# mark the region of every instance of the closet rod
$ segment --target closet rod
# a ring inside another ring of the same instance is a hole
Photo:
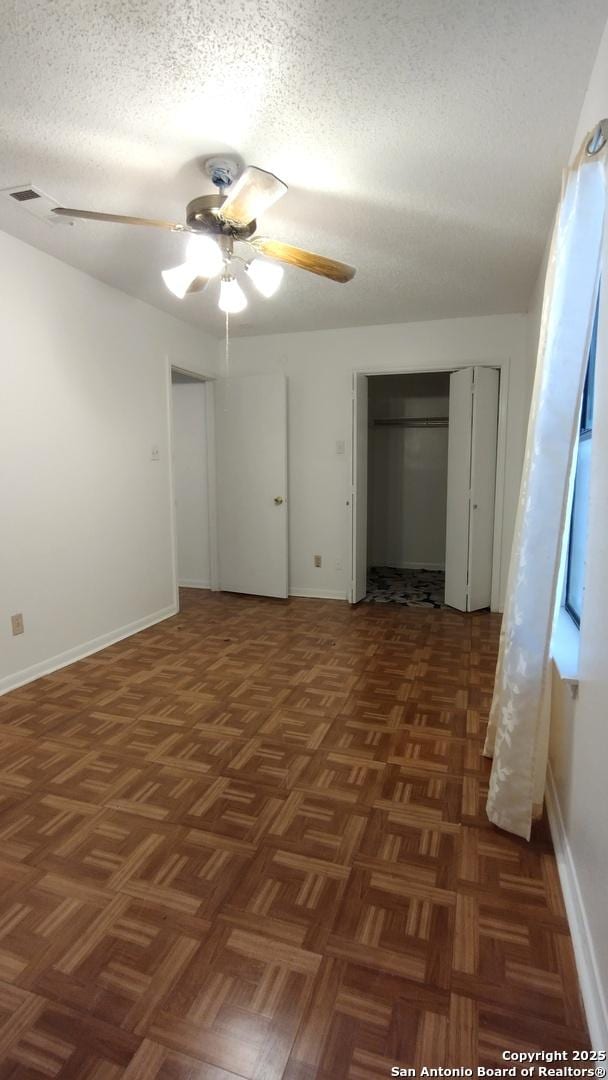
[[[447,427],[449,422],[447,417],[441,417],[434,416],[430,417],[408,417],[378,418],[374,419],[373,424],[379,426],[394,426],[417,427]]]

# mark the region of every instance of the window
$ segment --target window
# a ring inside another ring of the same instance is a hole
[[[589,487],[594,398],[594,382],[599,302],[595,312],[582,402],[580,428],[569,541],[566,584],[565,607],[578,627],[579,626],[583,595],[585,558],[587,542],[589,505]]]

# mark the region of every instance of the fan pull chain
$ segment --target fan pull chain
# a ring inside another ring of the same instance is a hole
[[[226,311],[225,316],[225,359],[226,377],[229,373],[230,353],[229,328],[229,313],[230,312]]]

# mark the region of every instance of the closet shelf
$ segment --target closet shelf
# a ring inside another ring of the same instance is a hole
[[[372,421],[375,426],[393,426],[416,427],[447,427],[449,422],[447,417],[430,416],[432,417],[401,417],[377,418]]]

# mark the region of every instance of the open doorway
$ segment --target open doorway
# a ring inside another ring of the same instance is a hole
[[[171,369],[173,457],[173,489],[175,509],[176,569],[177,582],[180,587],[207,589],[211,588],[211,560],[209,514],[209,478],[207,412],[208,383],[201,378]]]
[[[368,396],[368,458],[367,573],[366,602],[402,604],[409,607],[436,608],[443,606],[445,590],[446,518],[448,464],[449,372],[370,376]]]
[[[352,571],[351,602],[397,603],[407,607],[452,607],[465,612],[499,607],[501,499],[504,465],[505,415],[501,369],[483,365],[471,365],[449,372],[382,374],[353,373],[352,502]]]

